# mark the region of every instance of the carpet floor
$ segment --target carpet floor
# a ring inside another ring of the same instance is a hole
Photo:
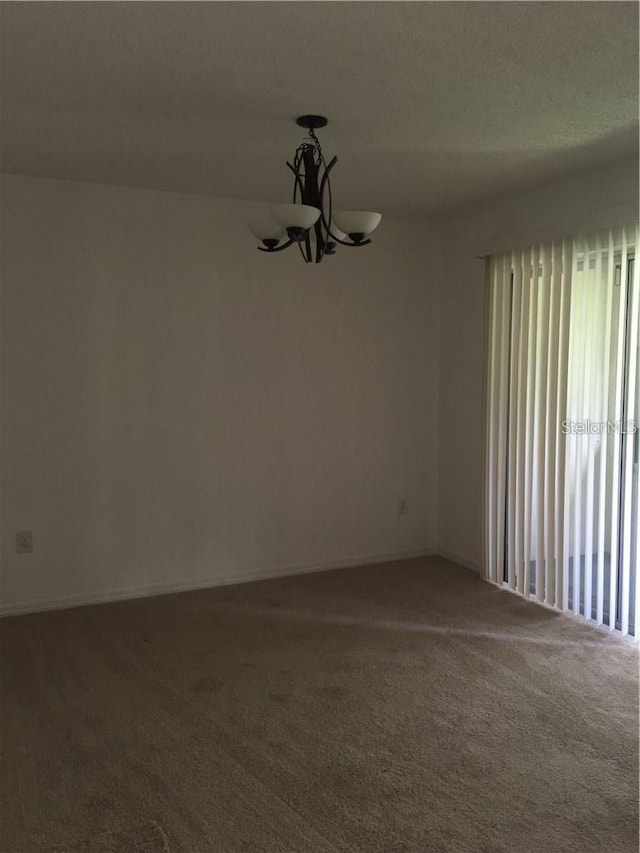
[[[2,852],[13,853],[411,853],[638,853],[638,654],[635,646],[485,584],[472,573],[438,557],[3,619],[2,624]]]

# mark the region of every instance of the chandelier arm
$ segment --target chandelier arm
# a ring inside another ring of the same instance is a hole
[[[312,261],[312,256],[310,236],[310,230],[307,230],[305,234],[304,244],[305,246],[305,259],[308,264]]]
[[[324,210],[324,205],[321,203],[321,213],[322,223],[329,237],[334,241],[342,245],[349,247],[354,247],[367,245],[371,243],[370,239],[364,240],[359,243],[347,242],[335,236],[332,232],[330,226],[332,211],[332,202],[331,187],[329,177],[329,173],[337,161],[337,156],[334,156],[328,165],[325,165],[325,170],[320,187],[320,198],[322,203],[324,197],[325,185],[328,189],[330,206],[329,215],[329,221],[327,221]]]
[[[270,253],[279,252],[284,250],[291,246],[296,241],[289,239],[288,241],[280,246],[275,247],[270,249],[259,246],[257,247],[259,251]]]
[[[364,240],[359,243],[347,242],[335,236],[332,232],[330,226],[332,214],[332,197],[329,173],[337,161],[337,156],[334,156],[328,165],[325,164],[325,169],[320,186],[321,213],[322,223],[329,237],[334,241],[344,246],[351,247],[370,244],[371,240]],[[329,202],[329,220],[325,217],[324,204],[323,205],[325,186],[328,190]]]
[[[327,226],[327,219],[325,215],[325,189],[327,190],[328,200],[328,220],[330,223],[332,216],[332,199],[331,186],[329,178],[329,172],[333,167],[337,161],[337,157],[333,157],[328,166],[321,151],[320,150],[318,167],[323,166],[323,174],[318,186],[318,205],[320,212],[320,217],[316,227],[317,238],[322,241],[322,249],[316,261],[318,264],[327,252],[330,241],[329,229]],[[336,244],[332,244],[330,253],[332,253]]]
[[[293,173],[295,178],[293,200],[295,204],[297,197],[297,190],[299,189],[301,197],[303,196],[303,186],[301,176],[298,170],[287,160],[286,164],[291,170]]]
[[[316,253],[315,262],[319,264],[324,255],[324,251],[326,246],[326,242],[322,233],[322,227],[320,219],[314,225],[316,236]]]
[[[330,228],[325,216],[323,203],[325,187],[328,187],[330,204],[329,217],[329,221],[330,223],[332,212],[332,202],[331,189],[329,177],[329,173],[337,161],[337,156],[334,156],[328,165],[325,162],[322,156],[322,162],[324,166],[324,171],[319,190],[320,202],[321,202],[320,206],[322,222],[327,232],[330,232]]]
[[[321,184],[320,201],[321,199],[321,217],[323,226],[326,230],[325,245],[325,249],[331,243],[330,223],[332,222],[333,212],[332,191],[326,163],[324,162],[325,170]],[[325,186],[327,190],[328,200],[328,221],[329,225],[326,224],[327,220],[324,215],[324,196]],[[338,158],[334,157],[329,165],[329,169],[333,168]],[[331,247],[331,253],[335,252],[336,243],[334,241]]]

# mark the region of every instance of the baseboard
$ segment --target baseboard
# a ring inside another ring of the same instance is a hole
[[[405,551],[353,557],[346,557],[330,561],[274,567],[265,567],[228,576],[182,582],[169,582],[114,589],[92,594],[82,594],[52,599],[43,599],[4,605],[0,605],[0,617],[55,610],[141,598],[244,583],[255,581],[334,570],[362,565],[368,565],[431,556],[437,552],[432,548],[425,548],[417,550]]]
[[[438,556],[440,556],[450,561],[458,564],[478,574],[482,575],[482,570],[479,561],[466,558],[458,554],[439,548],[436,552]]]

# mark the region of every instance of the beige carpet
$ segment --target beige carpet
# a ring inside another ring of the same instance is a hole
[[[338,850],[365,853],[635,853],[638,849],[638,661],[636,647],[490,587],[468,571],[436,558],[358,568],[234,587],[5,619],[2,624],[3,852],[171,853],[333,853]]]

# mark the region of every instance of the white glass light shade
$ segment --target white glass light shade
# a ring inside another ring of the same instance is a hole
[[[279,240],[283,237],[285,229],[277,223],[274,220],[268,213],[263,213],[253,217],[247,224],[249,229],[255,238],[261,241],[269,239]]]
[[[275,221],[284,228],[296,228],[306,230],[313,226],[320,216],[320,210],[312,206],[294,203],[288,204],[280,204],[271,206],[271,214]]]
[[[348,235],[346,234],[337,226],[334,218],[331,218],[330,229],[332,235],[339,240],[347,242],[349,241]],[[328,238],[331,239],[331,237]]]
[[[381,213],[361,211],[333,211],[332,220],[338,228],[346,234],[369,234],[375,230],[381,221],[382,216]]]

